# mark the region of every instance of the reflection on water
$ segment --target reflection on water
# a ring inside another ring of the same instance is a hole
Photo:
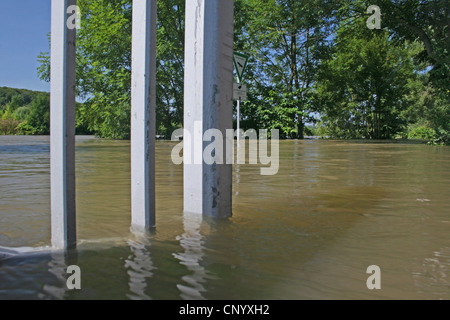
[[[178,259],[182,265],[186,266],[190,273],[182,277],[182,281],[186,284],[178,284],[177,287],[181,293],[181,298],[186,299],[194,299],[198,300],[206,298],[201,294],[207,291],[203,285],[206,281],[206,271],[200,264],[204,255],[203,249],[202,236],[200,229],[202,221],[202,216],[197,214],[191,214],[185,213],[184,220],[184,233],[176,239],[180,241],[180,245],[184,250],[184,252],[178,253],[174,253],[174,257]]]
[[[40,299],[57,299],[62,300],[65,296],[67,291],[66,282],[66,274],[67,266],[72,265],[72,264],[68,262],[65,255],[60,252],[53,252],[49,254],[50,256],[50,260],[48,263],[48,272],[54,276],[52,281],[46,281],[43,287],[42,292],[37,294]]]
[[[280,146],[280,170],[276,176],[261,177],[259,165],[235,165],[233,176],[233,218],[225,221],[214,221],[182,212],[183,167],[171,164],[170,157],[173,142],[157,142],[157,229],[153,234],[142,237],[130,234],[130,146],[128,141],[106,141],[80,136],[77,140],[77,201],[79,246],[75,256],[43,251],[15,254],[0,249],[0,299],[425,299],[450,299],[450,243],[450,204],[448,200],[450,172],[450,148],[408,144],[319,141],[281,141]],[[0,246],[17,248],[26,246],[43,247],[50,243],[49,183],[49,141],[47,137],[0,137]],[[372,292],[366,288],[367,268],[370,264],[380,266],[382,274],[382,290]],[[82,272],[82,291],[67,291],[67,267],[71,264],[79,265]]]
[[[132,253],[125,262],[125,268],[128,269],[128,273],[130,278],[129,283],[130,292],[132,292],[126,296],[133,300],[147,300],[152,298],[145,293],[147,286],[147,280],[152,278],[154,269],[152,260],[150,255],[150,251],[148,248],[151,244],[148,239],[140,239],[142,242],[137,242],[132,240],[128,240],[128,244]]]

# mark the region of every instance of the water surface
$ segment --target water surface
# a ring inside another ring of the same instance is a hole
[[[280,145],[280,170],[277,176],[260,176],[260,166],[235,164],[233,171],[233,218],[226,221],[213,221],[182,213],[182,167],[171,164],[170,155],[174,142],[157,142],[157,229],[153,235],[138,237],[130,233],[130,144],[126,141],[107,141],[84,137],[77,137],[77,221],[79,248],[68,257],[56,252],[34,252],[0,261],[0,299],[320,299],[450,299],[450,203],[449,199],[450,163],[450,148],[411,144],[322,141],[282,141]],[[49,174],[49,137],[0,137],[0,246],[17,248],[30,247],[45,250],[50,245]],[[82,291],[66,290],[66,267],[72,264],[79,265],[82,271]],[[367,268],[370,264],[380,266],[382,274],[382,289],[371,291],[366,288]]]

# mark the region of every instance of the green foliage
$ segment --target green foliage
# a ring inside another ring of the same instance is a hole
[[[19,135],[36,135],[36,129],[30,125],[25,121],[25,122],[20,123],[15,129],[15,133]]]
[[[77,110],[80,125],[101,137],[117,139],[126,139],[130,138],[131,90],[131,59],[132,11],[131,0],[78,0],[82,15],[81,28],[77,33],[77,94],[86,101]],[[157,80],[157,108],[156,112],[157,122],[157,134],[170,137],[174,129],[182,126],[183,106],[183,82],[184,68],[183,63],[184,51],[184,0],[171,0],[169,1],[158,1],[158,32],[157,61],[158,65]],[[38,69],[38,73],[41,79],[48,81],[50,77],[50,62],[48,53],[41,53],[38,59],[41,64]]]
[[[14,117],[19,120],[22,120],[27,119],[31,111],[30,106],[23,106],[17,108],[14,113]]]
[[[157,134],[170,138],[174,130],[183,126],[184,84],[184,61],[185,23],[184,19],[185,7],[185,0],[158,1],[158,25],[157,62],[158,66],[157,77],[157,90],[156,94],[157,102],[156,118],[157,122]]]
[[[49,93],[3,87],[0,90],[0,100],[3,104],[0,104],[0,134],[18,135],[48,135],[50,132],[50,97]],[[77,134],[92,134],[79,117],[77,117]],[[77,104],[77,109],[81,108],[82,104]]]
[[[430,141],[436,137],[436,131],[433,129],[425,125],[420,125],[422,126],[413,126],[409,129],[408,136],[409,139],[415,139],[426,140]]]
[[[27,132],[32,132],[32,134],[41,135],[46,135],[50,134],[50,99],[48,94],[41,94],[32,103],[30,107],[30,112],[26,120],[26,125],[34,129],[32,130],[28,130],[28,127],[24,127],[20,128],[22,130],[27,129]]]
[[[50,82],[50,64],[51,66],[50,56],[49,52],[42,52],[37,56],[37,60],[39,64],[39,65],[37,69],[38,77],[43,81]],[[48,32],[47,37],[49,44],[51,43],[51,34],[49,33]]]
[[[77,33],[77,88],[79,96],[88,99],[77,109],[80,122],[87,124],[88,128],[100,136],[110,138],[125,139],[129,137],[130,125],[131,47],[131,10],[130,1],[79,0],[78,4],[82,13],[82,27]]]
[[[435,132],[434,136],[429,138],[430,142],[434,144],[449,144],[448,133],[450,130],[450,102],[447,96],[440,89],[436,89],[433,83],[429,81],[430,74],[426,74],[410,82],[407,88],[409,92],[407,98],[409,101],[409,108],[401,115],[409,122],[409,128],[413,129],[417,127],[424,126],[431,129]]]
[[[12,119],[3,119],[3,117],[1,121],[0,119],[0,134],[5,135],[13,135],[17,133],[16,128],[19,124],[19,122]]]
[[[333,1],[307,1],[271,0],[267,1],[245,0],[238,0],[236,4],[236,46],[238,51],[242,51],[250,55],[251,59],[245,82],[249,83],[252,92],[249,96],[249,100],[243,107],[243,118],[253,124],[255,128],[280,129],[282,137],[303,138],[305,123],[313,120],[314,105],[312,91],[316,80],[319,60],[327,49],[327,38],[331,24],[330,19],[332,10],[331,5]]]
[[[50,132],[50,101],[48,93],[44,93],[34,92],[32,99],[28,105],[24,105],[27,100],[23,95],[17,94],[12,97],[5,110],[1,115],[2,122],[1,129],[2,134],[31,134],[48,135]],[[23,94],[27,94],[26,90]]]
[[[430,81],[436,90],[449,96],[450,70],[450,7],[447,0],[436,0],[432,1],[414,0],[403,1],[377,0],[383,14],[383,22],[392,32],[397,39],[414,41],[419,40],[424,45],[420,57],[424,61],[426,61],[433,67],[429,73]]]
[[[340,29],[337,35],[332,56],[321,64],[320,80],[317,85],[316,97],[325,114],[323,119],[329,130],[330,135],[337,138],[356,138],[389,139],[393,137],[405,127],[406,121],[401,116],[402,111],[408,107],[408,102],[405,98],[408,81],[416,77],[415,72],[414,58],[420,50],[420,45],[416,43],[399,43],[392,41],[388,32],[381,30],[377,31],[368,30],[364,19],[355,19],[352,23],[346,25]]]
[[[244,80],[249,86],[248,100],[241,105],[243,129],[280,129],[280,136],[286,138],[303,138],[304,133],[343,138],[389,139],[399,136],[426,137],[436,143],[447,143],[450,130],[449,51],[449,9],[444,0],[429,1],[351,0],[294,0],[235,0],[235,50],[251,56]],[[131,0],[78,0],[82,15],[82,27],[77,34],[77,93],[85,102],[77,106],[77,132],[92,132],[104,138],[128,139],[130,135],[131,47]],[[157,84],[157,134],[167,137],[183,123],[184,29],[185,0],[158,1]],[[18,93],[11,91],[4,96],[0,90],[0,110],[2,118],[26,123],[19,128],[24,132],[31,132],[30,126],[37,132],[45,131],[45,122],[31,124],[30,117],[32,111],[46,117],[45,108],[31,107],[31,101],[24,96],[25,110],[19,97],[12,98]],[[372,4],[380,5],[382,13],[382,30],[370,30],[366,27],[367,9]],[[41,79],[49,81],[50,75],[49,53],[40,53],[38,73]],[[316,123],[321,122],[312,130],[307,124]],[[427,129],[418,129],[425,124]]]
[[[0,134],[36,134],[38,130],[31,125],[33,124],[28,124],[28,121],[32,115],[38,119],[42,119],[46,115],[35,111],[37,104],[36,103],[44,96],[48,97],[48,93],[44,93],[21,89],[17,89],[2,87],[0,90],[0,117],[1,121],[0,126]],[[49,107],[49,103],[47,100],[47,110]],[[47,128],[46,132],[48,132],[48,124]]]
[[[433,144],[446,145],[450,145],[450,131],[446,130],[442,128],[438,128],[435,138],[429,143]]]
[[[0,111],[5,111],[10,106],[10,111],[14,111],[20,107],[29,105],[32,100],[40,93],[24,89],[17,89],[5,87],[0,87]]]

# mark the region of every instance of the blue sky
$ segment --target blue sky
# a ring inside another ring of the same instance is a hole
[[[4,86],[41,91],[49,91],[50,87],[48,83],[39,80],[36,70],[38,66],[37,57],[40,52],[48,52],[49,50],[47,35],[50,31],[51,0],[0,0],[0,87]]]

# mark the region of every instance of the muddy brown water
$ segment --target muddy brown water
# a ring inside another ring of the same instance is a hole
[[[2,137],[0,141],[0,246],[29,252],[10,257],[4,250],[0,255],[0,299],[450,299],[450,148],[414,144],[316,140],[280,142],[280,170],[276,176],[260,176],[259,165],[235,165],[233,169],[233,217],[225,221],[216,221],[183,214],[182,191],[182,167],[172,164],[170,156],[174,142],[157,142],[157,230],[146,237],[138,237],[130,233],[130,146],[128,141],[108,141],[85,137],[77,137],[77,208],[78,250],[69,256],[47,251],[50,243],[49,176],[49,137]],[[67,290],[65,270],[70,263],[81,267],[82,291]],[[369,290],[366,285],[367,267],[377,264],[381,270],[381,290]]]

